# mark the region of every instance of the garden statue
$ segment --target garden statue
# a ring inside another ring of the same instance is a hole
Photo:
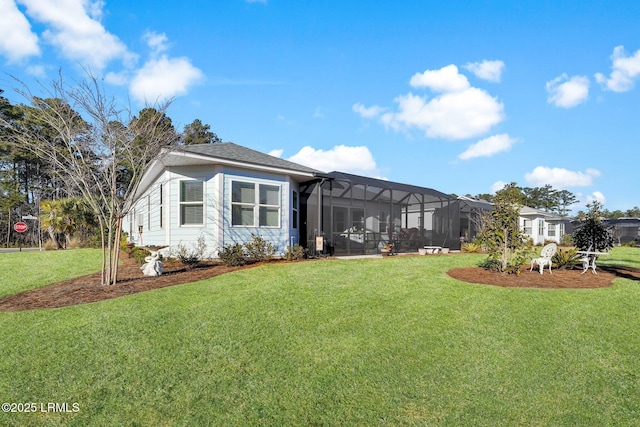
[[[164,272],[163,266],[163,262],[159,260],[160,255],[155,251],[151,251],[150,256],[145,257],[146,263],[141,266],[141,271],[142,269],[144,275],[149,276],[161,276]]]

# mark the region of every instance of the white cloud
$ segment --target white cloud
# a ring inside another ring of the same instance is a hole
[[[48,1],[34,0],[19,0],[27,7],[26,14],[49,27],[42,34],[45,40],[57,48],[64,57],[98,71],[103,70],[110,61],[119,59],[126,63],[134,60],[136,56],[129,52],[126,46],[114,35],[108,32],[98,20],[101,17],[103,2],[90,2],[86,0],[52,0]]]
[[[42,78],[46,76],[46,71],[44,66],[38,65],[32,65],[34,66],[29,66],[25,69],[26,73],[30,75],[38,78]]]
[[[483,60],[482,62],[468,63],[463,67],[475,74],[479,78],[489,81],[494,82],[501,82],[501,76],[505,66],[504,62],[500,60],[488,61],[490,60]]]
[[[360,103],[355,103],[352,108],[354,112],[358,113],[361,117],[366,118],[373,118],[378,116],[386,110],[379,106],[375,105],[370,107],[366,107]]]
[[[199,82],[204,78],[202,71],[192,65],[188,58],[169,58],[165,55],[161,55],[160,58],[148,60],[141,69],[137,70],[130,84],[130,92],[135,99],[141,102],[153,102],[163,99],[169,98],[187,93],[189,86]]]
[[[490,157],[501,152],[510,150],[511,146],[518,140],[511,138],[508,134],[499,134],[483,139],[472,145],[466,150],[458,156],[459,159],[466,160],[478,157]]]
[[[562,75],[546,83],[546,89],[549,94],[547,102],[563,108],[571,108],[580,104],[587,100],[589,92],[590,83],[588,78],[583,76],[574,76],[570,78],[565,74]]]
[[[605,89],[617,92],[625,92],[631,90],[634,85],[634,81],[640,74],[640,50],[638,50],[631,56],[626,56],[623,46],[616,46],[610,59],[613,61],[611,74],[608,79],[602,72],[595,75],[596,81],[602,85]]]
[[[17,63],[32,56],[36,56],[40,54],[37,35],[33,33],[29,22],[19,9],[13,0],[0,0],[0,55],[5,55],[9,63]]]
[[[606,203],[606,198],[602,192],[596,191],[591,194],[586,196],[587,202],[587,204],[591,204],[595,201],[597,201],[603,205],[607,204]]]
[[[365,118],[378,118],[387,127],[399,131],[408,131],[415,128],[424,131],[427,138],[463,139],[477,137],[486,133],[495,125],[504,120],[504,105],[484,90],[470,86],[466,77],[458,72],[457,66],[449,65],[437,70],[427,70],[412,77],[409,83],[415,88],[427,88],[439,94],[432,98],[411,93],[398,96],[394,100],[398,105],[397,111],[389,111],[376,105],[368,108],[359,103],[354,104],[353,110]]]
[[[585,187],[593,185],[593,179],[600,176],[600,171],[593,169],[588,169],[584,172],[576,171],[572,171],[562,168],[551,168],[542,166],[538,166],[531,172],[525,174],[525,179],[528,184],[534,186],[543,186],[550,183],[554,188],[581,187]]]
[[[426,97],[417,96],[410,93],[406,95],[397,97],[395,101],[399,104],[398,112],[385,113],[381,117],[383,124],[397,130],[412,128],[417,128],[425,131],[426,136],[432,138],[463,139],[476,137],[487,132],[496,124],[504,119],[503,105],[483,90],[471,87],[463,91],[447,93],[427,101]]]
[[[143,40],[147,41],[147,44],[152,50],[154,57],[160,54],[168,49],[168,40],[167,36],[163,33],[157,33],[152,31],[147,31],[143,36]]]
[[[418,73],[413,76],[410,81],[410,86],[418,88],[428,88],[435,92],[443,93],[446,92],[456,92],[468,89],[470,85],[466,77],[458,72],[458,67],[452,64],[444,67],[438,70],[427,70],[422,73]]]
[[[329,150],[315,149],[309,146],[303,147],[299,152],[288,159],[288,160],[326,172],[335,171],[339,171],[369,176],[375,176],[378,172],[377,166],[372,154],[366,146],[352,146],[338,145]]]
[[[282,155],[284,151],[283,149],[273,149],[275,150],[271,150],[268,154],[271,156],[278,157],[276,158],[281,158]]]
[[[507,183],[502,181],[497,181],[491,185],[491,193],[494,194],[503,189]]]

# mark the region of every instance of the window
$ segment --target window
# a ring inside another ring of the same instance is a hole
[[[292,195],[292,228],[297,230],[298,226],[298,193],[294,191]]]
[[[548,236],[551,237],[555,237],[556,233],[556,224],[549,224],[548,227]]]
[[[539,219],[538,222],[538,234],[539,236],[543,236],[544,234],[544,220]]]
[[[180,182],[180,225],[202,225],[204,222],[203,185],[203,181],[197,180],[186,180]]]
[[[259,184],[236,181],[232,183],[232,226],[256,226],[256,222],[261,227],[278,227],[280,224],[280,187],[273,185]],[[256,198],[256,187],[258,189]]]
[[[531,236],[532,234],[532,221],[527,219],[523,219],[523,230],[525,234]]]
[[[267,185],[260,185],[259,225],[266,227],[279,227],[280,198],[280,190],[279,186]]]
[[[255,184],[243,182],[232,182],[232,226],[254,226],[255,189]]]

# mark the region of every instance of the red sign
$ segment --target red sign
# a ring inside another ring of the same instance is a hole
[[[28,227],[26,223],[22,222],[18,222],[14,224],[14,230],[19,233],[23,233],[28,230]]]

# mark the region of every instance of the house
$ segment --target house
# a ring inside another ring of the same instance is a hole
[[[140,246],[174,247],[194,243],[202,235],[212,257],[226,245],[249,242],[256,235],[275,245],[278,252],[283,253],[288,245],[300,244],[313,251],[347,255],[377,253],[386,243],[393,243],[398,251],[414,251],[427,244],[459,249],[459,212],[453,198],[433,189],[338,172],[326,173],[231,143],[217,143],[200,145],[166,148],[145,173],[138,191],[131,200],[132,208],[123,222],[123,230],[127,232],[131,241]]]
[[[524,206],[519,210],[519,224],[523,233],[532,240],[533,244],[540,245],[550,241],[560,244],[564,235],[571,232],[573,227],[568,219],[540,210]],[[494,205],[484,200],[471,198],[464,196],[460,196],[457,200],[460,212],[460,223],[461,237],[468,241],[472,240],[476,237],[481,227],[481,217],[483,213],[494,209]]]
[[[203,236],[211,256],[216,256],[218,250],[229,244],[248,242],[255,234],[274,244],[280,251],[299,242],[300,206],[299,183],[313,179],[319,171],[231,143],[217,143],[166,148],[147,170],[133,199],[133,207],[123,221],[123,230],[127,232],[130,240],[141,246],[162,246],[175,247],[181,244],[187,246]]]
[[[520,211],[520,225],[525,235],[532,239],[533,243],[537,245],[541,245],[548,241],[560,244],[564,235],[568,231],[565,229],[568,219],[544,211],[528,207],[522,207]]]

